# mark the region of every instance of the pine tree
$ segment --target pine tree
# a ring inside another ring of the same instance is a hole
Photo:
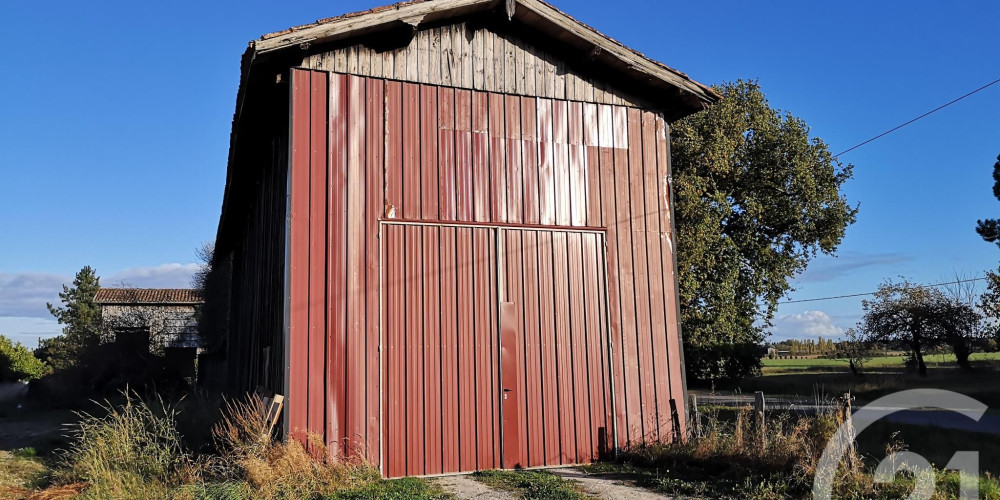
[[[51,303],[47,304],[50,313],[64,326],[62,335],[42,342],[35,353],[56,369],[61,369],[76,363],[84,351],[99,344],[100,340],[99,326],[100,322],[100,311],[93,299],[100,288],[100,279],[93,268],[86,266],[76,274],[72,288],[63,284],[63,291],[59,295],[63,307],[55,307]]]

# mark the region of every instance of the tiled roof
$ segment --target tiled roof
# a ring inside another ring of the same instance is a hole
[[[129,288],[102,288],[96,294],[94,299],[97,304],[201,304],[203,301],[198,290],[194,289],[151,289]]]

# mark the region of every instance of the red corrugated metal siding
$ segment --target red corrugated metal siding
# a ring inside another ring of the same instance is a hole
[[[318,72],[294,70],[292,82],[289,328],[290,347],[289,416],[292,431],[320,431],[335,450],[364,453],[390,476],[448,472],[500,466],[499,350],[499,301],[511,301],[519,338],[519,463],[528,466],[584,462],[611,446],[670,439],[674,434],[669,401],[684,408],[667,185],[669,166],[665,123],[660,115],[625,107],[512,96]],[[380,221],[444,224],[427,226],[380,225]],[[565,232],[567,227],[600,228],[597,232]],[[475,222],[491,227],[450,226]]]

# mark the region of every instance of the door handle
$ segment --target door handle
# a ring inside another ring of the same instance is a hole
[[[505,388],[504,387],[503,392],[508,393],[506,392],[511,392],[514,390],[509,388]]]

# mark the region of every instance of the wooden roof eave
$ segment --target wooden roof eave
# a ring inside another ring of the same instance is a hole
[[[652,102],[668,100],[663,109],[673,108],[671,118],[678,118],[702,109],[721,98],[712,89],[691,79],[685,74],[652,60],[580,22],[542,0],[434,0],[399,4],[364,13],[325,20],[265,36],[249,45],[256,55],[265,56],[290,48],[329,43],[364,36],[407,24],[413,26],[471,14],[505,8],[510,19],[528,25],[571,48],[588,54],[593,52],[599,54],[598,62],[623,72],[622,76],[628,78],[652,96],[645,99]]]

